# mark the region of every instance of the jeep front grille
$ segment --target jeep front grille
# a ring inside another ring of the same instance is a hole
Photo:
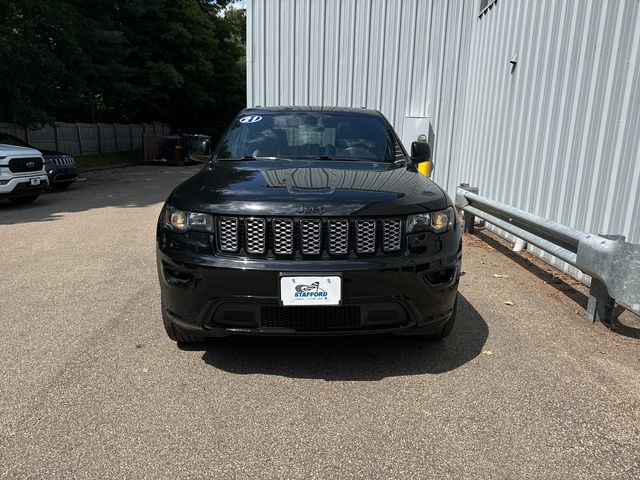
[[[382,248],[384,252],[391,252],[399,250],[401,245],[401,239],[402,225],[400,219],[388,219],[383,222],[383,244]]]
[[[218,251],[224,254],[238,253],[242,250],[250,256],[287,256],[300,255],[308,257],[327,255],[337,257],[345,257],[350,255],[369,256],[379,253],[390,254],[401,252],[403,231],[401,218],[359,218],[355,219],[341,218],[320,219],[316,218],[277,218],[249,217],[245,218],[231,217],[220,217],[217,219]]]
[[[318,255],[321,253],[322,243],[321,236],[322,238],[322,222],[317,219],[304,219],[300,221],[300,247],[302,255]]]
[[[292,219],[274,219],[272,223],[273,239],[273,252],[278,255],[291,255],[294,251],[294,223]]]
[[[260,255],[266,253],[266,239],[267,235],[266,230],[266,220],[262,218],[247,218],[245,221],[245,230],[246,234],[245,241],[245,246],[247,253]]]
[[[239,223],[238,218],[232,217],[220,217],[218,221],[219,247],[222,252],[229,253],[236,253],[239,249]]]
[[[70,157],[56,157],[50,159],[52,164],[55,165],[59,166],[66,165],[73,165],[75,164],[74,160]]]
[[[376,221],[371,219],[363,219],[359,220],[356,220],[356,252],[361,254],[374,253],[376,248]]]
[[[328,220],[328,250],[331,255],[346,255],[349,250],[349,221],[345,219]]]

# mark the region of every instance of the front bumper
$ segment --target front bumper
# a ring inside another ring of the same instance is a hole
[[[348,335],[377,333],[424,334],[439,332],[452,314],[456,298],[460,272],[461,252],[459,237],[452,231],[450,242],[439,254],[434,256],[412,255],[383,258],[319,261],[286,260],[209,257],[205,265],[195,263],[195,258],[183,251],[174,251],[158,243],[157,262],[162,298],[163,312],[179,330],[188,335],[215,337],[233,334],[254,335]],[[319,275],[330,272],[342,272],[342,305],[338,307],[283,307],[279,305],[279,278],[281,272],[313,272]]]
[[[60,166],[47,164],[46,168],[50,186],[60,185],[65,184],[70,184],[76,181],[78,177],[79,171],[78,167],[73,165],[62,165]]]
[[[17,198],[42,193],[49,185],[47,176],[41,172],[15,174],[14,176],[4,178],[0,178],[0,198]],[[40,184],[36,186],[32,186],[30,183],[30,178],[37,178],[40,180]]]

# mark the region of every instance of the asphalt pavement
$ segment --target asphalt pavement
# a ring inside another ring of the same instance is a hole
[[[87,173],[67,191],[44,194],[31,206],[0,205],[0,478],[288,478],[466,478],[625,479],[640,478],[640,322],[637,316],[619,309],[613,330],[584,320],[585,288],[526,254],[512,254],[506,244],[485,230],[465,239],[458,322],[451,336],[440,344],[386,336],[319,339],[255,338],[221,338],[182,350],[167,338],[161,324],[153,232],[162,203],[172,188],[195,171],[195,167],[135,167]]]

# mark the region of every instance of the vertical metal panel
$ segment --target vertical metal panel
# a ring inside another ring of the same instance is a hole
[[[636,0],[498,0],[479,17],[476,2],[453,0],[250,0],[248,7],[248,105],[312,104],[368,107],[381,110],[399,131],[405,116],[430,116],[434,130],[434,179],[451,193],[461,180],[479,186],[484,195],[581,230],[625,235],[630,241],[640,242],[640,3]],[[515,56],[515,70],[509,62]]]
[[[532,1],[500,0],[481,17],[471,19],[468,25],[470,40],[467,49],[461,48],[467,63],[461,114],[453,127],[454,143],[450,153],[452,175],[445,182],[450,193],[459,181],[469,181],[480,187],[482,194],[525,210],[588,232],[624,234],[629,241],[640,242],[640,77],[639,54],[640,20],[639,3],[635,0],[604,2],[597,0],[548,0]],[[517,51],[517,66],[512,74],[509,61]],[[442,163],[442,151],[437,159]]]
[[[432,29],[434,4],[432,0],[253,0],[248,3],[247,30],[247,101],[249,106],[262,105],[294,105],[351,106],[378,109],[400,130],[405,115],[428,115],[430,98],[427,93],[427,85],[433,60],[430,56],[431,42],[442,43],[440,38],[434,39]],[[447,29],[438,26],[437,32],[442,38]],[[434,2],[445,7],[447,2]]]

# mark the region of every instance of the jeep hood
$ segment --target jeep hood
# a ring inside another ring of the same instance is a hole
[[[251,160],[247,161],[219,161],[205,166],[196,174],[174,190],[169,202],[177,208],[193,211],[222,214],[274,216],[344,216],[353,215],[364,216],[399,215],[444,209],[452,203],[437,185],[410,166],[360,161]]]

